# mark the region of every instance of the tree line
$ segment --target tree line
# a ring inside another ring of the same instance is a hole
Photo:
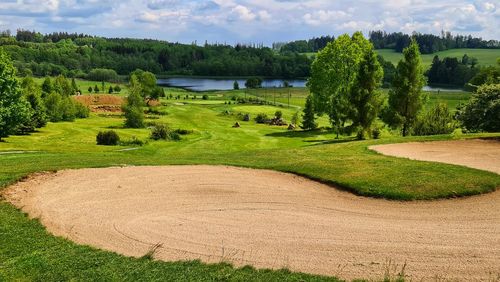
[[[380,30],[369,32],[369,41],[373,44],[375,49],[393,49],[398,52],[402,52],[404,48],[408,47],[413,37],[418,44],[422,54],[431,54],[436,52],[450,49],[465,48],[473,48],[496,49],[500,48],[500,42],[497,40],[485,40],[468,35],[468,36],[458,34],[454,35],[450,32],[446,32],[442,31],[441,36],[430,34],[424,34],[415,32],[411,35],[399,32],[388,33]],[[309,40],[299,40],[286,43],[281,42],[273,43],[273,49],[283,53],[290,52],[306,53],[317,52],[323,49],[329,42],[334,41],[334,36],[324,36],[317,38],[313,38]]]
[[[402,52],[404,48],[408,47],[413,37],[418,44],[420,52],[424,54],[431,54],[436,52],[450,49],[465,48],[479,48],[496,49],[500,48],[500,42],[497,40],[484,40],[481,38],[456,34],[455,36],[450,32],[442,31],[441,36],[430,34],[424,34],[416,32],[410,35],[399,32],[388,33],[378,30],[380,31],[371,31],[369,34],[369,38],[376,49],[393,49],[397,52]]]
[[[272,49],[265,47],[241,45],[231,46],[224,44],[207,44],[203,46],[174,43],[156,40],[94,37],[82,34],[55,33],[44,35],[37,32],[19,30],[16,37],[7,32],[0,33],[0,44],[13,60],[15,66],[21,75],[54,76],[62,74],[69,77],[84,77],[93,69],[108,69],[113,70],[120,75],[127,75],[136,69],[140,69],[157,74],[169,74],[219,76],[259,76],[292,78],[309,76],[309,68],[311,61],[307,56],[296,53],[282,54],[276,54]]]

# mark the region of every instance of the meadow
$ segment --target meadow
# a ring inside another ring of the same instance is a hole
[[[192,132],[178,141],[154,141],[149,139],[150,129],[123,129],[124,117],[119,113],[92,113],[89,118],[68,122],[51,123],[28,136],[10,136],[0,143],[0,187],[5,187],[35,172],[73,168],[123,166],[127,165],[214,164],[271,169],[301,175],[359,195],[403,201],[440,199],[473,195],[494,191],[500,184],[500,175],[459,166],[384,156],[368,149],[370,145],[416,141],[445,140],[467,138],[500,137],[500,134],[463,134],[458,130],[450,135],[402,138],[388,129],[382,129],[382,139],[358,141],[347,135],[336,140],[325,117],[318,119],[322,129],[314,131],[289,131],[284,127],[257,124],[253,119],[260,112],[272,116],[279,110],[288,122],[303,105],[308,90],[299,88],[222,91],[207,92],[208,100],[201,99],[202,94],[167,87],[165,94],[182,97],[178,99],[161,98],[159,109],[167,115],[147,115],[146,122],[164,122],[174,129],[184,129]],[[130,258],[84,246],[48,234],[38,221],[32,220],[9,204],[0,201],[0,280],[110,280],[131,281],[140,279],[153,280],[190,280],[267,281],[271,280],[290,281],[337,281],[335,278],[296,273],[285,270],[257,270],[251,267],[238,269],[224,263],[209,265],[198,262],[158,262],[146,257],[139,259]],[[98,131],[114,129],[124,141],[135,137],[147,142],[142,146],[96,146],[95,137]],[[431,103],[444,102],[451,107],[468,99],[470,93],[431,93]],[[274,104],[270,105],[237,104],[233,99],[246,97],[262,98]],[[96,82],[76,81],[83,88]],[[251,120],[247,122],[241,120],[242,114],[250,114]],[[241,128],[231,128],[235,122],[240,122]],[[124,95],[125,89],[119,95]]]
[[[421,54],[422,62],[425,68],[429,68],[435,55],[442,59],[446,57],[457,58],[460,60],[466,53],[470,57],[475,57],[478,61],[478,65],[483,66],[492,66],[496,65],[496,61],[500,56],[500,50],[496,49],[452,49],[438,52],[431,54]],[[402,53],[398,53],[392,49],[378,49],[377,52],[379,55],[383,56],[385,60],[389,61],[395,65],[400,61],[403,57]]]

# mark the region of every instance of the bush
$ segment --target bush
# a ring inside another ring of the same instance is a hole
[[[156,124],[152,127],[151,134],[151,139],[156,140],[172,140],[177,141],[181,139],[180,135],[178,131],[179,130],[173,131],[171,130],[168,125],[164,124]]]
[[[134,136],[132,138],[127,140],[121,141],[119,143],[120,145],[125,146],[135,145],[138,146],[142,146],[146,143],[145,142],[141,140]]]
[[[456,127],[451,114],[448,109],[447,104],[438,104],[428,112],[418,118],[414,126],[413,130],[413,134],[422,136],[427,135],[449,134],[453,132]]]
[[[466,105],[458,108],[457,114],[457,118],[466,130],[472,132],[478,132],[482,131],[489,132],[500,132],[500,84],[492,84],[490,85],[484,85],[479,87],[477,91]]]
[[[280,119],[284,116],[283,115],[282,111],[276,111],[275,113],[275,117],[276,119]]]
[[[88,118],[90,114],[90,112],[89,108],[81,103],[77,102],[75,102],[76,116],[78,118]]]
[[[255,119],[256,122],[261,124],[270,122],[268,117],[265,113],[261,113],[257,115]]]
[[[203,100],[208,100],[209,98],[210,97],[206,94],[205,93],[202,97]]]
[[[381,134],[381,132],[379,128],[375,128],[374,130],[373,128],[371,135],[372,133],[372,138],[375,139],[379,139]]]
[[[118,135],[115,131],[110,130],[110,131],[99,132],[96,137],[97,146],[98,145],[117,145],[120,140],[120,139]]]

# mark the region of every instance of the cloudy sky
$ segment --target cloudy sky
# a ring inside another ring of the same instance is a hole
[[[359,0],[173,0],[0,0],[0,29],[34,29],[43,33],[58,31],[77,32],[112,37],[152,38],[189,43],[194,41],[225,42],[232,44],[239,42],[246,43],[264,43],[268,45],[274,42],[309,38],[322,35],[336,35],[361,30],[366,34],[370,30],[400,31],[410,33],[414,31],[439,34],[441,30],[445,30],[463,34],[470,34],[488,39],[500,39],[500,0],[494,0]]]

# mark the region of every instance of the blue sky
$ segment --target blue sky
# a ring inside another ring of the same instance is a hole
[[[360,0],[197,0],[124,0],[120,1],[104,0],[0,0],[0,29],[34,29],[41,32],[63,31],[84,33],[112,37],[154,38],[176,42],[190,43],[196,41],[202,44],[206,39],[210,42],[245,43],[263,43],[268,45],[274,42],[309,38],[322,35],[336,35],[361,30],[366,34],[370,30],[402,31],[409,34],[414,31],[438,34],[443,30],[464,34],[470,34],[488,39],[500,40],[500,0],[479,0],[475,1],[457,0]]]

